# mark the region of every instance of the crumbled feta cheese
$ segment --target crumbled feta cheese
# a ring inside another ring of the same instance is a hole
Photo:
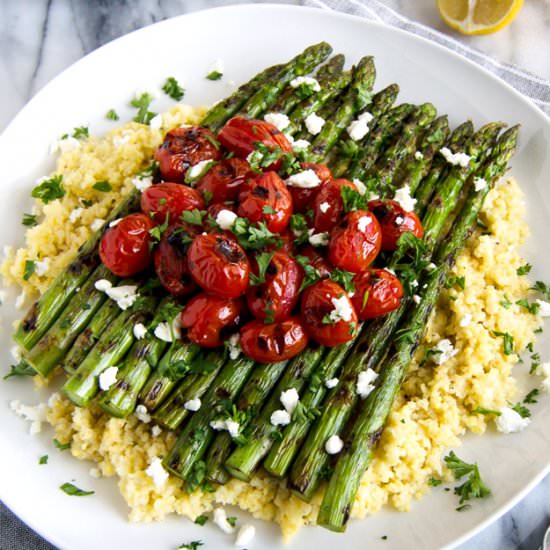
[[[420,304],[421,300],[421,297],[418,295],[416,294],[412,296],[413,303]]]
[[[138,419],[140,421],[147,424],[151,422],[151,417],[147,410],[145,406],[140,404],[136,407],[135,412],[136,416]]]
[[[124,218],[119,218],[114,220],[108,223],[110,228],[117,226],[123,219]]]
[[[234,532],[235,528],[228,522],[226,513],[224,508],[215,508],[213,514],[213,521],[223,532],[227,534],[231,534]]]
[[[395,222],[398,226],[403,224],[404,220],[405,219],[401,216],[397,216],[395,219]]]
[[[407,212],[415,211],[414,210],[417,200],[411,196],[410,192],[410,188],[408,184],[406,184],[395,192],[394,200],[399,203],[402,208]]]
[[[130,134],[128,133],[121,133],[123,134],[113,136],[112,139],[113,145],[118,148],[122,147],[122,146],[127,144],[130,140]]]
[[[313,112],[306,117],[305,121],[305,125],[308,132],[313,135],[316,135],[320,133],[325,123],[325,119]]]
[[[19,310],[23,309],[24,306],[27,298],[25,290],[21,290],[23,291],[16,297],[15,304],[16,309]]]
[[[116,376],[118,371],[118,367],[114,366],[110,366],[102,372],[99,376],[99,386],[101,390],[105,391],[109,389],[113,385],[117,382]]]
[[[226,429],[231,437],[234,438],[238,437],[240,432],[240,423],[232,419],[229,418],[225,420]]]
[[[537,370],[537,374],[541,374],[544,378],[541,384],[544,390],[550,393],[550,362],[546,362],[541,364]]]
[[[109,280],[105,279],[100,279],[96,281],[94,285],[97,291],[104,292],[112,288],[112,284]]]
[[[217,431],[221,431],[226,429],[226,423],[224,419],[218,418],[219,419],[212,420],[210,423],[210,427],[215,430]]]
[[[341,321],[341,320],[347,322],[351,321],[353,314],[353,308],[348,297],[344,295],[339,298],[331,298],[331,302],[335,308],[330,312],[330,318],[334,323]]]
[[[209,160],[203,160],[192,166],[188,170],[186,176],[190,179],[195,180],[202,176],[208,169],[212,164],[212,160],[208,159]]]
[[[288,413],[292,414],[296,407],[299,401],[299,394],[295,388],[291,388],[287,390],[280,393],[280,401],[283,406]]]
[[[132,179],[132,183],[136,189],[142,192],[144,191],[153,185],[153,180],[152,176],[140,176],[138,175]]]
[[[44,402],[35,406],[24,405],[18,400],[14,400],[10,402],[10,407],[15,414],[31,422],[29,434],[35,435],[41,432],[43,422],[46,422],[48,406]]]
[[[432,262],[430,262],[426,267],[426,268],[428,271],[432,271],[437,268],[436,264]]]
[[[160,426],[156,425],[152,427],[151,431],[151,435],[154,437],[158,437],[162,432],[162,430]]]
[[[433,356],[433,359],[436,364],[440,365],[444,363],[457,354],[459,352],[454,347],[449,339],[441,339],[438,343],[433,349],[438,353]]]
[[[133,330],[134,337],[138,340],[142,339],[146,336],[147,332],[147,328],[141,323],[138,323],[134,325]]]
[[[418,151],[416,151],[414,156],[416,160],[423,160],[424,156],[422,152]]]
[[[41,276],[47,273],[49,269],[50,265],[50,261],[49,258],[47,258],[41,261],[35,261],[35,271],[36,275]]]
[[[311,144],[308,140],[302,139],[297,139],[299,140],[292,141],[292,146],[294,151],[304,150],[311,146]]]
[[[326,452],[330,455],[338,454],[343,448],[344,443],[342,439],[337,435],[333,435],[328,438],[325,444],[325,448]]]
[[[330,204],[328,202],[324,202],[320,204],[319,209],[322,213],[326,213],[330,208]]]
[[[365,371],[360,372],[358,376],[357,383],[357,392],[362,399],[366,398],[374,389],[376,387],[371,383],[375,381],[379,374],[370,368]]]
[[[268,113],[264,116],[264,120],[269,123],[276,127],[281,132],[289,126],[290,120],[288,116],[282,113],[271,112],[273,113]]]
[[[235,333],[229,337],[227,341],[226,340],[229,353],[229,358],[233,360],[237,359],[241,353],[242,349],[240,345],[240,333]]]
[[[134,285],[122,285],[114,288],[108,280],[100,280],[95,283],[95,288],[106,293],[108,297],[117,302],[118,307],[122,310],[126,310],[134,304],[138,296],[137,291],[136,293],[138,287]],[[110,286],[105,286],[106,282]]]
[[[102,476],[101,472],[98,467],[94,467],[89,470],[89,475],[94,478],[97,479],[101,478]]]
[[[501,414],[495,417],[495,423],[498,431],[507,434],[521,431],[527,427],[531,422],[530,418],[523,418],[520,414],[510,407],[502,407],[499,411]]]
[[[536,303],[539,305],[538,314],[542,317],[549,317],[550,315],[550,303],[539,299],[536,299]]]
[[[466,313],[460,320],[459,322],[459,326],[462,327],[466,327],[471,324],[472,320],[472,316],[470,313]]]
[[[326,246],[329,241],[329,232],[323,232],[315,234],[313,229],[308,230],[309,238],[309,243],[313,246]]]
[[[151,129],[159,129],[161,128],[163,123],[163,119],[162,114],[159,114],[155,116],[150,120],[149,125]]]
[[[365,195],[366,193],[366,187],[364,183],[360,180],[356,178],[355,177],[352,181],[355,186],[356,186],[357,190],[361,195]]]
[[[317,187],[320,185],[321,181],[315,171],[311,169],[307,169],[303,171],[293,174],[287,178],[286,182],[287,186],[303,188],[308,189]]]
[[[173,341],[172,334],[169,324],[166,322],[161,322],[155,327],[154,332],[155,337],[165,342],[171,343]]]
[[[244,547],[248,546],[255,536],[255,527],[250,524],[244,524],[239,530],[235,542],[235,546],[240,547]]]
[[[68,136],[63,139],[59,139],[53,142],[50,146],[49,151],[52,155],[58,152],[62,154],[78,149],[81,145],[80,141],[72,136]],[[43,179],[48,179],[47,177]]]
[[[84,209],[79,207],[72,210],[69,215],[69,220],[71,223],[75,223],[81,216]]]
[[[11,347],[10,352],[11,355],[15,361],[19,362],[21,359],[21,349],[19,346],[15,345]]]
[[[480,191],[486,188],[488,184],[487,183],[485,179],[479,177],[475,177],[473,181],[475,191]]]
[[[100,218],[96,218],[92,223],[89,227],[93,230],[91,231],[98,231],[104,225],[105,221],[105,220]]]
[[[464,168],[467,167],[471,159],[469,155],[460,152],[458,153],[453,153],[450,149],[446,147],[441,147],[440,152],[448,163],[452,165],[458,165]]]
[[[419,285],[418,281],[415,279],[410,282],[410,286],[413,288],[417,288]]]
[[[290,414],[285,410],[277,410],[272,413],[270,420],[271,424],[275,426],[280,426],[288,425],[291,420]]]
[[[325,386],[329,389],[335,388],[338,383],[339,383],[339,379],[334,377],[335,378],[327,379],[325,382]]]
[[[216,222],[222,230],[229,230],[233,225],[235,221],[238,216],[232,211],[227,209],[223,209],[219,211],[216,217]]]
[[[360,217],[357,223],[357,226],[360,232],[366,232],[368,226],[372,223],[372,219],[370,217],[366,216],[361,216],[363,217]]]
[[[145,472],[153,481],[156,488],[159,489],[163,487],[169,476],[168,472],[164,468],[161,460],[159,457],[155,457],[151,462],[149,466],[145,471]]]
[[[201,398],[194,398],[190,400],[189,400],[184,403],[184,408],[187,410],[194,412],[198,411],[201,407],[202,403],[200,399]]]
[[[365,111],[358,116],[356,120],[352,121],[347,128],[347,131],[351,139],[355,141],[361,140],[368,132],[369,130],[368,124],[373,118],[372,114]]]
[[[303,85],[310,87],[313,92],[317,92],[321,90],[320,84],[315,78],[307,76],[298,76],[291,81],[290,84],[291,87],[296,88]]]

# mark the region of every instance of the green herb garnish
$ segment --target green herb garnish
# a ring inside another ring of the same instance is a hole
[[[273,252],[263,252],[256,255],[255,257],[258,267],[258,275],[251,272],[250,275],[250,284],[253,286],[257,286],[265,282],[265,278],[267,270],[270,264],[274,254]]]
[[[114,109],[110,109],[105,115],[105,118],[109,120],[117,121],[120,118],[116,111]]]
[[[85,491],[80,489],[71,483],[66,482],[68,483],[61,484],[60,489],[68,495],[73,496],[86,496],[91,495],[95,493],[94,491]]]
[[[139,123],[148,125],[150,123],[151,119],[155,117],[156,113],[149,111],[149,107],[153,100],[153,96],[147,92],[143,92],[140,96],[135,98],[130,101],[131,105],[139,110],[132,120]]]
[[[460,497],[459,504],[461,505],[472,498],[485,498],[491,494],[490,490],[481,479],[477,463],[471,464],[466,463],[459,458],[452,450],[449,455],[444,458],[446,465],[453,473],[456,480],[462,479],[464,476],[468,479],[461,485],[455,487],[454,492]]]
[[[55,175],[50,178],[42,181],[32,190],[31,196],[40,199],[45,204],[61,198],[65,195],[65,191],[62,185],[63,175]]]
[[[28,227],[32,227],[37,225],[38,224],[37,217],[36,215],[24,213],[23,216],[21,224]]]
[[[36,262],[35,262],[31,260],[26,260],[24,266],[24,270],[23,279],[27,282],[30,278],[35,272],[36,266]]]
[[[112,190],[112,187],[110,183],[106,181],[98,181],[91,187],[95,190],[103,192],[108,192]]]
[[[162,88],[162,89],[168,96],[177,101],[180,101],[184,96],[185,91],[183,87],[180,86],[177,80],[173,77],[168,77],[165,83]]]

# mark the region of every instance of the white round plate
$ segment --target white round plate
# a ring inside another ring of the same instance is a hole
[[[378,74],[377,89],[397,80],[401,87],[400,101],[433,102],[441,113],[448,113],[453,126],[469,117],[478,125],[493,119],[522,124],[521,143],[512,163],[512,173],[520,181],[528,200],[528,218],[533,233],[524,253],[534,266],[533,278],[550,280],[550,255],[539,252],[548,249],[550,193],[549,120],[511,88],[464,59],[412,35],[357,18],[313,9],[268,5],[245,5],[199,12],[168,20],[134,32],[93,52],[53,80],[17,115],[0,139],[0,218],[2,222],[2,243],[22,243],[21,215],[30,207],[29,193],[37,178],[53,169],[53,159],[47,153],[48,143],[73,127],[88,123],[95,134],[114,126],[103,118],[108,109],[115,107],[127,121],[131,112],[126,106],[136,89],[157,90],[167,76],[175,76],[186,88],[185,102],[208,105],[233,91],[228,81],[243,82],[264,67],[286,60],[308,45],[323,40],[330,42],[336,52],[344,52],[350,64],[365,54],[375,55]],[[47,400],[47,392],[35,392],[29,380],[12,380],[0,383],[0,450],[0,498],[22,519],[58,547],[72,550],[175,549],[180,543],[202,538],[209,548],[231,547],[233,539],[211,526],[200,527],[178,516],[153,524],[129,524],[126,519],[127,509],[113,479],[94,480],[87,474],[90,466],[54,449],[50,431],[31,438],[26,423],[9,412],[8,402],[15,398],[30,404]],[[429,549],[458,544],[492,521],[524,495],[549,469],[550,433],[546,419],[550,417],[550,396],[544,394],[533,408],[533,422],[525,432],[508,436],[493,434],[466,438],[458,454],[468,461],[477,460],[484,478],[493,491],[493,497],[473,503],[471,511],[456,513],[456,496],[439,488],[414,505],[409,514],[386,510],[362,521],[351,521],[346,534],[338,535],[319,528],[305,528],[287,548],[418,548]],[[256,550],[283,547],[277,526],[257,521],[258,535],[250,546]],[[0,365],[10,365],[9,323],[17,317],[11,300],[4,307]],[[96,490],[94,497],[72,498],[58,490],[60,484],[74,479],[79,487]],[[225,63],[224,79],[214,83],[204,78],[217,57]],[[515,368],[522,389],[529,386],[526,365]],[[543,358],[550,357],[549,341],[542,335],[538,344]],[[161,96],[153,108],[158,111],[172,105],[169,99]],[[47,453],[51,456],[47,466],[38,466],[38,457]]]

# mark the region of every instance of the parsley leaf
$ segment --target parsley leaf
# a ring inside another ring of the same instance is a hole
[[[140,96],[133,99],[130,102],[132,106],[138,109],[137,115],[132,120],[139,123],[148,125],[150,123],[151,119],[155,117],[156,113],[149,111],[149,107],[153,100],[153,96],[147,92],[143,92]]]
[[[489,496],[491,493],[490,489],[482,482],[477,464],[469,464],[463,461],[452,451],[444,459],[448,468],[452,471],[456,480],[460,479],[466,476],[469,478],[461,485],[454,488],[454,493],[460,496],[459,504],[461,505],[466,501],[472,498],[483,498]]]
[[[112,190],[112,187],[110,183],[106,181],[98,181],[91,187],[94,189],[98,191],[104,192],[108,192]]]
[[[208,520],[208,517],[205,515],[200,515],[196,517],[194,523],[199,525],[204,526]]]
[[[281,159],[286,154],[279,146],[271,147],[259,141],[254,143],[255,150],[247,157],[251,170],[257,173],[261,173],[263,169],[270,167],[274,163]]]
[[[36,262],[35,262],[31,260],[26,260],[24,266],[24,270],[23,279],[27,282],[30,278],[35,272],[36,266]]]
[[[212,81],[216,81],[221,79],[223,75],[223,73],[219,71],[215,70],[214,70],[209,73],[206,76],[207,79]]]
[[[318,281],[321,277],[319,270],[312,265],[311,266],[310,260],[307,256],[297,255],[294,258],[304,271],[305,276],[303,280],[300,288],[299,293],[304,289]]]
[[[264,324],[273,324],[274,322],[275,311],[273,307],[273,302],[272,304],[271,300],[267,300],[266,305],[264,309],[265,318],[264,319]]]
[[[547,300],[550,300],[550,286],[541,281],[536,281],[532,288],[532,290],[534,290],[544,295]]]
[[[274,254],[273,252],[263,252],[255,256],[258,267],[258,275],[251,272],[250,275],[250,285],[257,286],[265,282],[265,278],[267,270],[270,264]]]
[[[505,295],[504,293],[502,301],[501,299],[499,303],[499,304],[506,309],[509,309],[513,304],[509,299],[506,293]]]
[[[511,408],[515,411],[523,418],[527,418],[531,416],[531,413],[529,409],[524,405],[520,402],[519,402],[514,405]]]
[[[189,211],[184,211],[181,216],[181,220],[192,225],[197,225],[201,226],[203,223],[203,219],[206,213],[207,212],[196,209]]]
[[[265,205],[262,210],[263,214],[268,214],[266,215],[274,214],[276,213],[275,209],[271,206],[269,205]]]
[[[525,264],[525,265],[518,267],[516,271],[517,273],[517,275],[522,276],[529,274],[532,268],[532,265],[528,263]]]
[[[336,268],[332,271],[330,275],[331,279],[342,286],[347,293],[353,293],[356,289],[353,280],[355,274],[351,272]]]
[[[71,442],[65,443],[61,443],[58,439],[54,438],[53,441],[55,447],[61,451],[63,451],[69,449],[71,446]]]
[[[234,516],[229,516],[231,517],[227,517],[227,522],[233,527],[235,527],[237,522],[237,518]]]
[[[534,398],[539,395],[540,391],[539,390],[535,388],[529,392],[523,400],[524,403],[530,404],[537,403],[537,400]]]
[[[513,337],[509,333],[505,332],[493,331],[493,336],[503,337],[503,351],[505,355],[510,355],[514,353],[514,342]]]
[[[68,495],[73,496],[84,496],[91,495],[95,493],[94,491],[85,491],[80,489],[71,483],[66,482],[68,483],[61,484],[60,489]]]
[[[44,455],[40,457],[39,462],[40,465],[44,465],[48,463],[48,455]]]
[[[471,414],[477,414],[490,415],[501,416],[502,413],[500,411],[488,409],[483,407],[478,406],[471,411]]]
[[[296,237],[295,242],[298,245],[303,244],[308,242],[309,234],[308,232],[309,230],[305,217],[301,214],[292,214],[290,220],[290,228],[295,237]]]
[[[55,175],[50,178],[42,181],[32,190],[31,196],[40,199],[45,204],[61,198],[65,195],[65,191],[62,185],[63,175]]]
[[[84,126],[80,126],[82,127],[75,127],[72,136],[73,137],[80,140],[81,139],[85,139],[89,137],[89,131],[88,127]]]
[[[202,541],[198,540],[187,543],[184,543],[179,546],[177,550],[197,550],[198,546],[203,546],[204,544]]]
[[[24,213],[23,216],[21,224],[28,227],[32,227],[37,225],[38,224],[36,215]]]
[[[162,89],[168,96],[177,101],[180,101],[184,96],[185,91],[183,87],[180,86],[177,80],[173,77],[168,77],[165,83],[162,88]]]
[[[109,120],[117,121],[120,118],[116,111],[114,109],[110,109],[105,115],[105,118]]]
[[[271,245],[280,246],[281,242],[279,235],[270,231],[264,221],[253,224],[246,218],[237,217],[231,229],[237,238],[241,246],[248,250],[259,250]]]
[[[465,278],[466,277],[463,276],[459,277],[447,277],[446,281],[445,282],[445,288],[449,289],[455,287],[453,286],[457,286],[464,291],[465,287]]]
[[[166,212],[165,221],[161,224],[155,226],[148,231],[153,240],[153,243],[160,242],[163,234],[167,229],[169,224],[169,212]]]
[[[348,212],[356,210],[368,210],[368,200],[366,196],[361,194],[356,190],[346,186],[341,186],[341,194],[343,205],[344,212]]]
[[[3,377],[4,381],[12,377],[23,376],[35,376],[36,372],[29,364],[22,360],[18,364],[10,366],[10,372]]]
[[[516,301],[516,304],[527,310],[530,314],[536,315],[538,312],[540,308],[540,304],[536,302],[534,302],[530,303],[527,299],[521,299]]]
[[[188,492],[191,493],[193,492],[200,486],[204,479],[206,474],[206,465],[204,461],[199,460],[194,463],[191,471],[186,479],[186,487]]]
[[[442,480],[431,477],[430,477],[428,481],[428,485],[434,487],[438,486],[442,484]]]

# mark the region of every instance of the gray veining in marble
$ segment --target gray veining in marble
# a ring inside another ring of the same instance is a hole
[[[57,74],[87,53],[115,38],[154,22],[195,10],[241,2],[217,0],[0,0],[0,95],[0,132],[24,104],[42,87]],[[527,2],[515,23],[495,36],[463,37],[449,30],[439,18],[433,0],[385,0],[387,4],[407,16],[447,33],[501,60],[513,63],[550,80],[550,0],[531,0]],[[459,548],[463,550],[485,549],[490,550],[537,550],[550,519],[550,475],[507,514]],[[288,0],[284,3],[300,4],[299,0]],[[2,535],[0,545],[1,549],[12,550],[3,546]]]

